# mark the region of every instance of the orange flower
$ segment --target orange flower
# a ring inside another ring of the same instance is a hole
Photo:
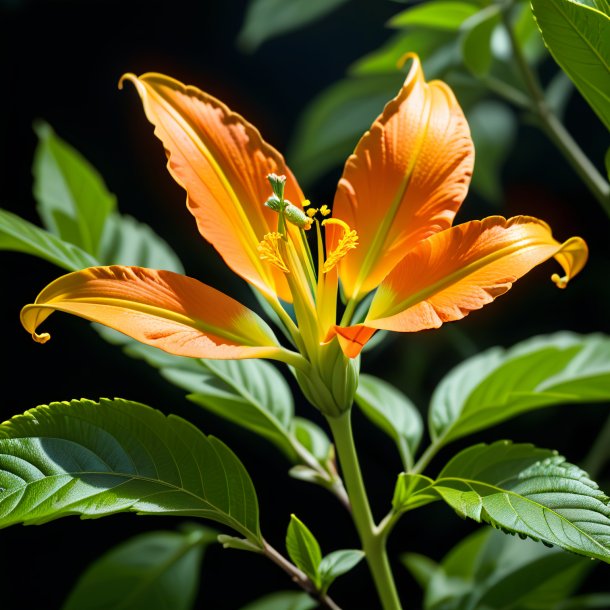
[[[561,288],[584,267],[587,257],[586,243],[577,236],[559,244],[544,221],[524,216],[507,219],[497,216],[452,227],[453,219],[467,191],[473,167],[474,153],[468,125],[451,89],[441,81],[425,82],[419,59],[411,55],[412,65],[402,88],[365,133],[347,162],[331,208],[310,206],[281,155],[264,141],[256,129],[212,96],[160,74],[126,75],[120,80],[134,83],[146,113],[166,151],[170,173],[187,192],[187,204],[202,236],[214,246],[230,268],[257,289],[272,307],[295,349],[284,348],[259,316],[231,298],[198,281],[165,271],[120,266],[92,268],[62,276],[42,291],[34,304],[25,306],[20,317],[25,328],[43,343],[49,335],[36,333],[38,326],[56,309],[110,326],[143,342],[182,356],[224,359],[263,357],[289,362],[309,399],[328,414],[348,409],[357,383],[357,362],[352,361],[377,329],[411,332],[440,326],[444,322],[457,320],[493,301],[533,267],[554,256],[565,273],[551,276]],[[336,320],[339,281],[346,300],[340,323]],[[367,312],[354,321],[355,308],[371,293]],[[285,303],[294,305],[294,318],[289,315]]]

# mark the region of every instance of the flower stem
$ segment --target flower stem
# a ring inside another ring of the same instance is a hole
[[[351,409],[336,417],[326,417],[333,435],[341,469],[352,507],[352,516],[380,599],[384,610],[401,610],[401,605],[389,562],[386,547],[386,534],[379,530],[375,524],[363,480],[354,443],[351,424]]]
[[[536,115],[547,135],[571,165],[591,192],[601,205],[609,217],[610,215],[610,185],[591,162],[548,105],[543,91],[534,73],[531,69],[516,37],[508,13],[503,11],[503,23],[510,39],[516,63],[531,98],[530,110]]]

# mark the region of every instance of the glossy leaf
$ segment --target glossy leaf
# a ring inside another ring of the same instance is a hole
[[[106,219],[114,210],[116,206],[115,198],[107,189],[100,175],[77,151],[56,135],[48,124],[40,123],[35,126],[39,141],[35,156],[33,168],[34,180],[34,195],[38,203],[37,209],[47,229],[60,238],[79,247],[93,256],[98,256],[99,248]]]
[[[524,444],[512,444],[506,441],[499,441],[490,445],[480,444],[464,450],[451,460],[441,472],[433,485],[434,490],[461,516],[485,522],[511,533],[515,533],[610,563],[610,513],[609,500],[580,468],[566,462],[564,458],[551,451]]]
[[[298,176],[301,186],[309,186],[327,172],[343,164],[348,155],[352,152],[362,134],[371,124],[386,102],[394,96],[405,76],[397,71],[391,75],[375,76],[343,80],[329,87],[311,102],[300,118],[287,156],[291,167]]]
[[[334,551],[330,553],[323,558],[319,565],[319,570],[323,591],[327,591],[336,578],[352,570],[365,556],[362,550],[348,549]]]
[[[306,593],[302,591],[278,591],[267,595],[241,608],[241,610],[312,610],[318,607],[318,603],[314,600]]]
[[[572,80],[577,88],[606,127],[610,131],[610,15],[604,6],[599,5],[595,8],[586,4],[567,0],[532,0],[532,6],[535,18],[546,45],[556,62]]]
[[[534,409],[555,405],[600,402],[610,399],[610,337],[600,334],[582,335],[566,332],[532,338],[507,349],[493,348],[463,362],[447,374],[437,387],[432,397],[429,418],[430,431],[433,437],[447,442],[493,425]]]
[[[261,44],[267,40],[305,26],[329,13],[348,1],[346,0],[292,0],[288,3],[283,0],[250,0],[247,8],[245,20],[238,37],[238,44],[245,51],[255,51]]]
[[[120,399],[104,399],[97,403],[86,400],[57,403],[35,408],[4,423],[0,431],[0,528],[18,523],[39,524],[64,516],[77,514],[84,518],[100,517],[120,512],[197,517],[214,520],[235,530],[255,544],[261,545],[256,494],[247,472],[234,454],[216,438],[206,436],[186,421],[174,415],[167,417],[160,412],[140,404]]]
[[[440,29],[452,31],[457,31],[462,23],[478,11],[477,5],[466,2],[437,0],[430,2],[420,4],[402,11],[390,19],[388,23],[389,27],[400,28],[415,26],[426,27],[434,29]]]
[[[468,536],[457,544],[435,568],[433,562],[430,567],[432,572],[424,584],[424,609],[462,610],[466,608],[485,608],[489,610],[499,610],[509,608],[535,608],[539,610],[555,610],[563,599],[574,591],[584,576],[595,565],[585,558],[556,549],[549,549],[532,541],[509,536],[486,528]]]
[[[481,77],[488,73],[493,61],[491,42],[492,33],[500,21],[500,8],[496,5],[492,5],[481,10],[462,24],[463,34],[461,41],[461,50],[464,63],[470,72],[477,77]]]
[[[189,610],[193,607],[199,584],[201,561],[205,547],[216,540],[216,532],[208,528],[192,525],[182,531],[154,531],[138,535],[110,550],[88,567],[80,578],[61,610],[97,610],[104,608],[139,610]]]
[[[440,499],[432,486],[434,481],[428,477],[420,474],[401,473],[398,477],[394,492],[392,503],[392,508],[395,513],[403,513]]]
[[[478,103],[468,111],[467,117],[475,147],[476,155],[472,183],[472,187],[487,200],[497,205],[501,204],[503,197],[502,172],[504,163],[514,144],[517,128],[517,121],[513,112],[503,103],[487,100]]]
[[[321,463],[326,462],[332,455],[332,447],[331,442],[325,431],[312,421],[304,418],[296,417],[292,422],[292,432],[297,441]]]
[[[361,374],[355,398],[356,403],[370,420],[392,438],[398,449],[405,469],[408,470],[412,465],[414,455],[421,440],[423,429],[423,424],[419,412],[415,406],[403,393],[387,382],[371,375]]]
[[[6,210],[0,209],[0,250],[6,250],[20,252],[33,255],[50,262],[68,271],[74,271],[99,264],[92,256],[77,246],[68,242]]]
[[[320,565],[322,558],[320,547],[316,539],[309,529],[293,514],[288,527],[286,539],[286,548],[289,556],[298,568],[300,568],[311,580],[318,589],[322,583],[320,571]]]

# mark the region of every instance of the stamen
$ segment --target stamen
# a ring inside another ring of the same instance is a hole
[[[328,216],[331,212],[330,208],[325,204],[324,204],[320,207],[319,211],[322,216]]]
[[[566,288],[569,280],[570,279],[566,276],[560,277],[559,274],[555,273],[551,275],[551,279],[555,284],[558,288],[562,289]]]
[[[302,206],[303,208],[307,207],[311,204],[310,200],[307,199],[302,202]]]
[[[358,244],[358,235],[356,230],[351,230],[347,223],[339,219],[334,218],[330,218],[322,221],[323,226],[327,224],[340,226],[345,231],[337,246],[333,251],[328,254],[322,269],[323,273],[327,273],[352,249],[356,248]]]
[[[260,259],[267,261],[272,264],[285,273],[289,273],[289,269],[282,258],[279,248],[279,242],[282,238],[281,234],[277,232],[273,232],[265,235],[263,240],[259,244],[257,248],[258,250]]]
[[[318,209],[316,208],[310,208],[306,210],[307,217],[308,215],[311,220],[315,216],[318,211]]]
[[[33,334],[32,332],[32,337],[35,342],[42,344],[46,343],[51,337],[49,333],[38,333],[34,332]]]

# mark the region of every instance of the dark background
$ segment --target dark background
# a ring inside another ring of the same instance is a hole
[[[172,245],[185,264],[188,273],[239,298],[248,294],[242,281],[229,275],[211,248],[202,242],[184,205],[184,194],[165,171],[165,158],[131,86],[120,92],[116,86],[123,72],[161,71],[213,93],[260,128],[267,142],[286,151],[299,115],[316,94],[343,76],[350,63],[381,44],[390,35],[383,23],[402,7],[384,0],[353,0],[320,22],[268,42],[250,56],[234,44],[243,20],[246,2],[188,2],[0,0],[0,31],[3,111],[0,123],[0,205],[38,223],[32,194],[31,163],[36,142],[31,123],[43,118],[98,169],[119,202],[120,210],[146,222]],[[281,551],[290,513],[295,511],[319,538],[324,552],[358,545],[351,524],[336,501],[321,489],[287,477],[287,465],[271,446],[188,403],[179,390],[161,380],[146,365],[131,360],[101,340],[83,320],[60,315],[53,319],[54,340],[43,347],[33,343],[18,323],[19,309],[60,273],[55,267],[25,255],[4,252],[1,308],[3,397],[0,407],[1,420],[40,404],[75,398],[124,397],[181,415],[226,441],[247,465],[259,493],[263,533]],[[559,240],[579,233],[589,242],[592,257],[584,273],[565,291],[558,291],[549,280],[553,263],[537,268],[496,303],[453,327],[398,338],[363,360],[363,371],[379,374],[404,390],[424,411],[431,392],[440,377],[466,355],[493,345],[507,346],[533,335],[567,329],[582,332],[608,331],[608,219],[552,145],[532,126],[523,122],[515,148],[505,167],[506,202],[499,211],[471,193],[457,219],[461,221],[495,213],[536,215],[551,223]],[[82,570],[98,555],[137,532],[177,526],[178,520],[120,515],[92,522],[68,518],[39,527],[14,527],[0,532],[0,608],[57,609]],[[580,463],[608,413],[601,405],[555,408],[524,416],[450,447],[431,465],[435,469],[458,448],[476,441],[507,438],[559,449],[571,462]],[[292,586],[284,574],[261,558],[214,547],[205,556],[198,608],[236,609],[263,593]],[[423,552],[437,559],[465,534],[479,527],[456,517],[449,509],[435,505],[402,521],[389,544],[394,557],[404,550]],[[384,515],[400,465],[389,440],[355,413],[355,428],[376,515]],[[604,129],[576,94],[568,106],[567,125],[598,166],[609,143]],[[333,586],[333,596],[346,607],[367,609],[378,606],[363,564]],[[419,605],[419,590],[408,574],[396,561],[395,573],[408,608]],[[311,199],[330,201],[341,170],[337,167],[307,193]],[[321,419],[297,396],[297,411],[321,423]],[[599,568],[586,586],[593,590],[603,583]]]

